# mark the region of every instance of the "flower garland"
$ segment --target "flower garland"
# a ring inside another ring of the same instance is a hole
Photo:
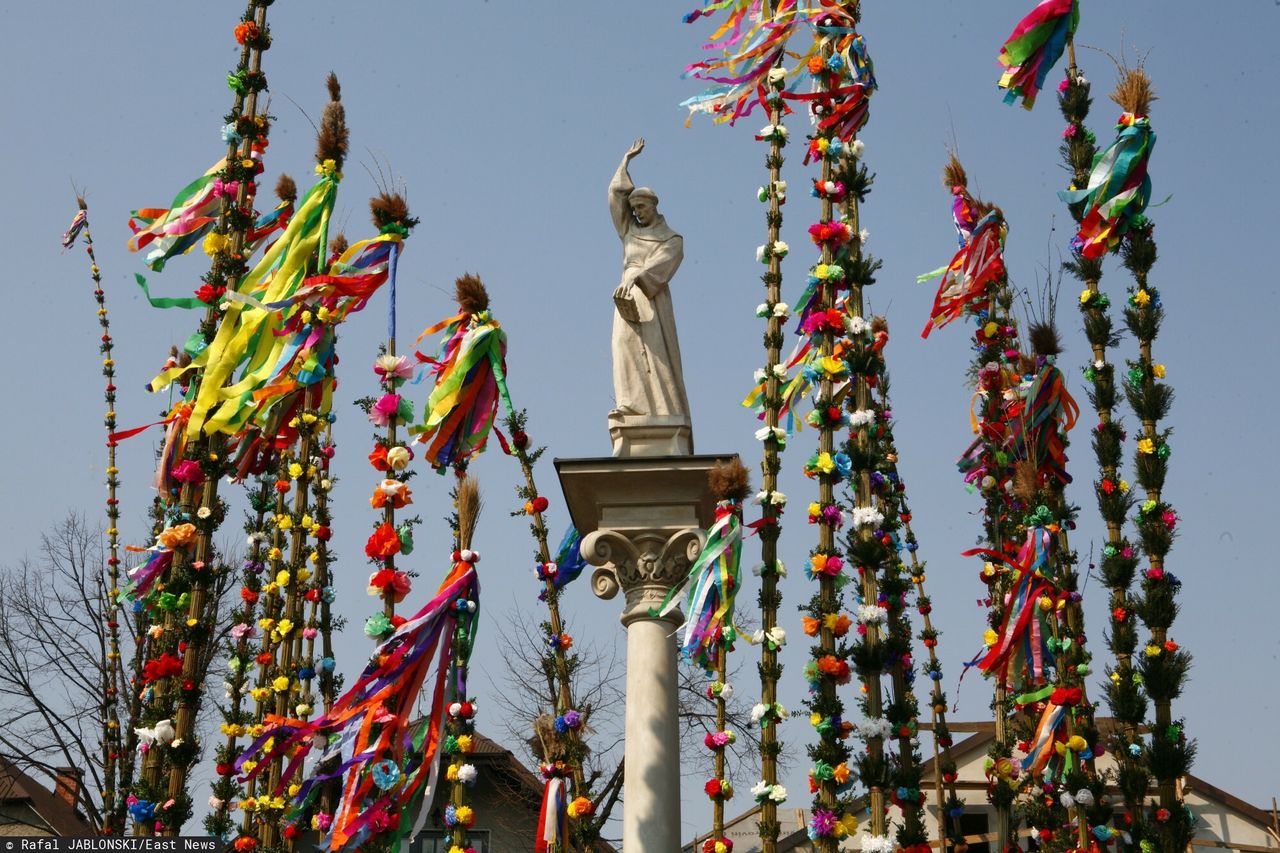
[[[87,202],[77,194],[78,211],[62,238],[63,250],[70,248],[83,235],[97,307],[97,318],[102,331],[100,349],[103,374],[106,380],[104,424],[108,434],[106,475],[107,479],[106,505],[108,552],[105,570],[106,579],[102,603],[107,639],[102,663],[100,688],[103,695],[103,712],[101,716],[103,782],[102,797],[103,831],[108,834],[120,834],[124,825],[116,826],[117,800],[121,786],[119,762],[123,748],[117,699],[123,680],[120,646],[119,579],[120,554],[118,489],[120,484],[116,462],[116,394],[113,346],[100,269],[97,263],[87,213]]]
[[[707,733],[703,744],[713,753],[714,775],[703,788],[713,803],[712,830],[703,850],[731,849],[733,843],[724,836],[724,803],[733,796],[733,787],[725,772],[725,749],[736,741],[736,735],[726,728],[727,703],[732,694],[732,687],[728,682],[727,656],[737,638],[735,622],[736,597],[741,584],[739,568],[743,535],[742,502],[750,490],[746,469],[736,459],[728,464],[716,464],[708,474],[709,490],[717,500],[716,521],[707,532],[707,540],[684,580],[672,588],[660,606],[649,610],[650,617],[664,616],[677,609],[681,597],[685,598],[686,615],[680,647],[681,657],[716,677],[707,689],[707,696],[715,703],[716,731]],[[768,636],[762,628],[760,640],[768,645]]]
[[[198,652],[211,635],[211,606],[207,594],[216,557],[211,539],[225,514],[225,505],[217,497],[216,485],[224,465],[221,443],[199,440],[187,446],[185,456],[193,469],[170,512],[172,519],[197,531],[191,548],[175,549],[172,567],[166,574],[159,604],[165,612],[163,624],[153,623],[152,630],[160,629],[159,642],[151,643],[151,674],[168,673],[152,679],[155,690],[142,727],[152,733],[163,730],[161,724],[167,722],[174,728],[173,738],[155,737],[154,744],[164,744],[165,749],[148,749],[130,807],[138,834],[149,835],[156,831],[175,836],[193,812],[186,784],[188,772],[199,751],[193,729],[203,694]],[[257,96],[267,83],[260,69],[262,53],[271,41],[265,18],[270,0],[250,0],[240,22],[253,25],[251,33],[236,34],[242,48],[234,89],[235,101],[231,115],[246,131],[233,139],[224,139],[228,150],[219,175],[218,222],[209,237],[219,237],[216,245],[206,248],[213,261],[204,282],[216,290],[239,278],[246,268],[240,251],[252,223],[253,179],[261,169],[261,154],[267,143],[268,121],[257,113]],[[208,308],[200,331],[206,343],[212,340],[221,314],[215,307]],[[197,375],[192,390],[200,384]]]
[[[1165,566],[1180,517],[1163,493],[1171,453],[1169,429],[1161,426],[1173,403],[1173,389],[1164,381],[1167,369],[1154,359],[1153,348],[1165,315],[1162,295],[1148,277],[1158,257],[1153,224],[1140,214],[1132,219],[1120,247],[1124,265],[1134,278],[1124,313],[1126,325],[1138,344],[1138,358],[1130,361],[1125,383],[1126,396],[1143,429],[1135,451],[1134,476],[1145,492],[1134,523],[1148,564],[1142,575],[1142,593],[1136,608],[1150,635],[1136,666],[1155,711],[1149,726],[1151,736],[1145,750],[1146,765],[1159,790],[1158,802],[1146,815],[1143,840],[1149,839],[1161,852],[1185,848],[1192,840],[1195,819],[1183,802],[1178,780],[1190,771],[1196,746],[1187,739],[1184,722],[1172,716],[1172,701],[1182,693],[1192,656],[1169,636],[1178,611],[1177,596],[1181,583]],[[1124,72],[1112,97],[1134,122],[1122,121],[1121,138],[1140,122],[1146,122],[1150,104],[1155,99],[1149,78],[1141,68]]]
[[[944,169],[943,180],[954,198],[952,210],[961,248],[950,265],[941,271],[944,277],[933,315],[942,299],[963,293],[962,301],[951,316],[971,315],[977,326],[973,344],[974,356],[970,372],[976,380],[975,408],[971,418],[976,439],[963,454],[958,466],[969,489],[980,491],[984,502],[984,537],[996,556],[1015,549],[1016,523],[1009,505],[1013,482],[1013,468],[1006,449],[1007,425],[1006,396],[1017,384],[1017,327],[1009,312],[1013,302],[1002,257],[1006,229],[1000,209],[969,194],[966,174],[954,154]],[[998,849],[1005,850],[1012,836],[1012,808],[1019,786],[1008,729],[1009,706],[1007,668],[1002,666],[994,686],[995,735],[986,764],[989,800],[995,809],[995,829]],[[985,635],[988,647],[995,647],[1000,637],[997,631],[1007,619],[1005,596],[1012,587],[1011,573],[988,561],[979,576],[988,587],[989,627]],[[980,245],[985,258],[978,264],[967,260]]]
[[[273,503],[274,476],[263,473],[256,490],[247,490],[252,515],[246,520],[248,555],[244,562],[239,604],[231,612],[232,626],[227,644],[228,670],[224,685],[228,704],[220,708],[223,719],[219,729],[226,738],[225,743],[218,746],[215,758],[215,779],[209,805],[212,810],[203,820],[204,828],[212,835],[229,841],[234,824],[229,814],[245,800],[245,791],[235,778],[232,762],[239,753],[239,736],[251,733],[255,715],[244,706],[253,658],[250,654],[250,642],[259,635],[255,617],[262,590],[261,575],[265,568],[263,561],[268,528],[267,515]]]
[[[696,63],[686,68],[686,75],[704,78],[716,70],[748,71],[731,84],[720,83],[683,103],[693,113],[709,113],[717,123],[728,120],[730,124],[750,113],[756,102],[764,103],[770,122],[755,138],[769,145],[765,163],[769,173],[768,183],[757,191],[757,199],[766,205],[767,240],[757,251],[757,260],[768,267],[762,277],[766,300],[757,309],[757,316],[765,320],[764,344],[766,363],[759,376],[759,386],[743,404],[760,407],[760,418],[766,423],[756,436],[762,443],[762,487],[756,498],[762,509],[762,518],[754,525],[761,541],[761,561],[755,572],[762,578],[758,599],[763,634],[776,630],[782,597],[778,581],[784,570],[777,554],[784,503],[776,487],[788,431],[794,430],[794,418],[789,416],[786,431],[779,426],[784,411],[783,384],[788,367],[782,364],[783,325],[791,314],[781,295],[781,264],[790,249],[780,238],[787,184],[780,176],[788,133],[782,118],[791,111],[782,98],[789,72],[784,66],[786,47],[805,15],[796,2],[783,2],[760,15],[745,34],[740,27],[754,4],[737,3],[720,33],[736,23],[741,36],[718,45],[724,60],[714,63]],[[756,787],[760,811],[758,830],[765,852],[773,853],[781,827],[776,811],[782,800],[773,794],[784,790],[778,783],[778,757],[782,749],[777,727],[765,717],[760,739],[761,781]],[[772,708],[777,702],[777,686],[783,667],[778,661],[778,645],[769,642],[760,644],[761,705]],[[704,846],[716,853],[716,844],[731,850],[731,842],[713,835]],[[720,4],[711,4],[685,17],[688,22],[712,13]]]
[[[1086,335],[1094,360],[1083,370],[1090,387],[1090,398],[1099,419],[1091,437],[1099,470],[1094,486],[1097,504],[1108,533],[1100,562],[1102,577],[1110,591],[1108,645],[1115,660],[1104,686],[1111,713],[1120,725],[1110,741],[1120,766],[1117,782],[1126,803],[1125,828],[1136,841],[1141,827],[1141,806],[1150,781],[1142,757],[1139,728],[1144,719],[1147,705],[1141,677],[1132,666],[1137,643],[1136,602],[1130,593],[1138,562],[1133,544],[1123,535],[1123,524],[1135,501],[1128,482],[1119,475],[1126,430],[1114,414],[1118,399],[1114,365],[1107,360],[1107,349],[1119,343],[1109,311],[1111,300],[1099,287],[1103,264],[1076,251],[1065,268],[1084,284],[1079,301]],[[1059,87],[1059,106],[1067,123],[1060,150],[1077,186],[1086,183],[1097,151],[1096,136],[1084,125],[1091,105],[1090,84],[1073,64]],[[1084,203],[1072,204],[1069,209],[1077,223],[1084,217]]]
[[[934,752],[936,805],[938,812],[938,836],[960,851],[965,844],[959,821],[966,808],[957,793],[958,768],[951,752],[953,740],[946,722],[947,699],[942,687],[943,671],[937,652],[939,632],[933,627],[931,599],[925,593],[925,563],[918,558],[919,543],[911,525],[912,517],[907,499],[906,488],[897,469],[898,456],[894,440],[887,372],[882,370],[878,378],[878,406],[883,422],[880,463],[881,473],[887,491],[886,502],[892,509],[885,512],[902,526],[895,543],[897,554],[896,573],[909,572],[911,583],[917,588],[916,608],[923,621],[918,637],[928,651],[929,661],[923,668],[932,683],[930,698]],[[905,848],[920,843],[909,836],[898,840]],[[909,556],[910,568],[906,566],[901,557],[903,547]],[[910,782],[911,778],[904,774],[900,782]]]
[[[585,849],[599,837],[601,822],[597,816],[597,802],[582,769],[588,751],[583,739],[586,717],[574,708],[571,677],[573,662],[568,652],[573,642],[560,611],[559,602],[562,589],[580,573],[585,562],[578,552],[580,541],[571,527],[553,561],[544,516],[550,502],[538,492],[533,469],[545,448],[530,449],[526,412],[508,411],[504,423],[511,436],[509,448],[520,466],[525,481],[515,491],[525,504],[511,516],[527,515],[535,545],[535,576],[542,586],[538,596],[547,606],[547,620],[540,625],[548,641],[542,653],[543,670],[551,674],[557,702],[551,710],[555,737],[543,757],[544,790],[535,849],[540,853],[561,853],[574,848]]]
[[[311,483],[319,476],[317,437],[327,421],[312,408],[312,401],[304,399],[304,409],[288,425],[299,433],[296,449],[284,452],[282,459],[293,493],[293,506],[288,512],[277,512],[273,520],[275,530],[289,538],[287,563],[283,547],[272,563],[276,572],[273,579],[283,600],[279,618],[259,621],[265,637],[269,637],[273,654],[270,663],[270,685],[275,709],[263,719],[269,725],[279,720],[308,717],[314,701],[302,688],[302,679],[315,675],[311,661],[301,659],[305,596],[314,573],[315,554],[308,540],[315,536],[320,526],[310,514]],[[292,840],[302,829],[294,822],[280,822],[281,814],[275,813],[262,822],[259,840],[263,847],[269,847],[281,836]],[[298,768],[286,767],[281,754],[269,761],[268,790],[285,788],[294,794]],[[304,397],[314,397],[309,388]]]
[[[870,818],[865,844],[884,846],[889,834],[884,815],[886,789],[902,802],[904,820],[915,826],[919,821],[909,804],[910,796],[896,797],[893,767],[919,765],[911,745],[891,763],[884,744],[914,714],[909,712],[906,685],[902,661],[909,658],[910,631],[901,635],[901,593],[895,591],[889,573],[895,522],[879,493],[887,483],[877,470],[880,438],[884,428],[871,396],[883,366],[883,348],[887,341],[887,329],[882,320],[865,321],[865,288],[875,283],[874,273],[880,264],[865,252],[866,232],[860,230],[860,204],[866,200],[873,178],[862,163],[863,147],[859,140],[845,152],[843,184],[848,188],[843,201],[850,229],[859,234],[840,262],[851,270],[845,322],[847,336],[845,356],[851,386],[846,398],[846,419],[850,430],[843,450],[851,462],[847,473],[852,525],[845,541],[847,558],[858,570],[857,635],[851,653],[859,679],[863,721],[857,728],[867,747],[857,761],[858,774],[868,789]],[[887,669],[893,673],[895,700],[886,704],[881,679]]]
[[[456,616],[450,678],[451,700],[447,708],[446,737],[441,748],[447,762],[446,777],[450,787],[449,803],[443,813],[444,824],[451,834],[452,852],[465,853],[470,849],[467,834],[474,824],[476,811],[469,801],[468,790],[476,784],[479,771],[469,759],[475,736],[475,701],[468,691],[468,667],[479,622],[479,587],[478,575],[471,596],[455,601]],[[479,491],[473,478],[461,478],[454,492],[454,532],[455,560],[468,556],[472,567],[479,562],[481,556],[470,548],[480,505]]]
[[[921,788],[921,759],[918,747],[919,711],[914,689],[916,675],[912,652],[912,628],[907,614],[912,584],[901,557],[903,521],[900,516],[900,494],[903,488],[896,470],[896,455],[892,443],[892,412],[885,403],[887,378],[884,350],[889,334],[883,318],[874,318],[860,340],[864,350],[858,358],[866,393],[862,396],[872,416],[856,436],[861,439],[864,429],[868,436],[866,451],[859,454],[866,464],[866,487],[883,519],[868,539],[851,544],[863,558],[868,557],[868,542],[882,546],[875,609],[884,613],[880,650],[877,656],[869,655],[867,674],[878,682],[868,684],[867,705],[879,681],[870,667],[876,665],[889,672],[891,683],[891,700],[884,705],[883,714],[897,747],[896,759],[890,763],[885,781],[891,803],[899,808],[903,819],[896,832],[897,847],[915,853],[922,853],[929,845],[923,822],[924,793]]]
[[[834,431],[847,423],[835,400],[835,385],[848,382],[849,367],[837,352],[837,339],[846,332],[837,307],[837,289],[865,284],[870,276],[858,276],[860,251],[849,251],[857,225],[856,206],[852,208],[852,221],[836,217],[836,204],[830,192],[820,194],[821,218],[809,231],[821,255],[811,274],[817,281],[813,300],[802,300],[802,326],[808,326],[813,342],[812,365],[817,373],[814,409],[809,419],[819,432],[817,452],[805,463],[805,474],[819,482],[818,501],[810,505],[809,522],[818,526],[818,545],[811,551],[807,573],[820,587],[806,607],[806,631],[818,639],[804,673],[810,687],[810,721],[820,735],[818,743],[810,747],[810,788],[815,797],[807,833],[821,851],[835,851],[841,840],[856,831],[857,823],[851,812],[853,782],[846,741],[854,726],[844,719],[844,707],[836,688],[851,681],[850,646],[835,633],[842,623],[843,588],[849,582],[834,536],[845,520],[834,494],[835,483],[849,476],[851,462],[846,453],[834,451]],[[850,187],[851,178],[838,174],[847,148],[866,118],[866,101],[870,86],[845,59],[856,44],[861,52],[861,38],[855,31],[859,15],[857,4],[829,4],[815,23],[816,46],[807,67],[816,84],[814,95],[805,97],[817,125],[805,159],[821,163],[820,187],[838,181]],[[853,526],[858,529],[870,521],[862,515],[869,507],[854,507]],[[810,313],[821,322],[803,323]]]

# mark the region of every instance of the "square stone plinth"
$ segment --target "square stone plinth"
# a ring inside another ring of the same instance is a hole
[[[736,459],[736,454],[718,455],[686,455],[619,458],[605,457],[554,460],[570,516],[579,533],[584,536],[601,529],[611,529],[625,535],[645,531],[670,534],[690,528],[706,529],[714,523],[715,500],[708,487],[707,474],[715,464]]]
[[[614,457],[664,457],[676,455],[688,455],[693,453],[693,438],[690,418],[686,415],[657,416],[653,415],[631,415],[613,411],[608,418],[608,423]]]

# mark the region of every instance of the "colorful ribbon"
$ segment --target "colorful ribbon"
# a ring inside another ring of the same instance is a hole
[[[1030,110],[1050,71],[1060,58],[1068,41],[1073,35],[1079,24],[1079,0],[1042,0],[1027,16],[1018,23],[1000,51],[999,62],[1006,70],[997,85],[1007,91],[1004,98],[1005,103],[1012,104],[1022,97],[1024,109]]]
[[[1087,187],[1081,190],[1059,191],[1058,197],[1069,204],[1085,202],[1086,210],[1072,246],[1087,258],[1096,259],[1117,248],[1122,236],[1139,221],[1150,200],[1152,185],[1148,172],[1149,161],[1156,138],[1148,117],[1124,113],[1119,124],[1120,131],[1117,140],[1096,158]]]

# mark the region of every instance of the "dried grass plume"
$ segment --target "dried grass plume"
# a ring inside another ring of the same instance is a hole
[[[420,220],[411,216],[406,200],[398,193],[384,191],[369,200],[370,211],[374,225],[380,230],[392,223],[397,223],[411,230]]]
[[[336,163],[337,169],[341,171],[348,152],[349,140],[349,133],[345,118],[345,110],[341,102],[341,88],[335,73],[330,72],[326,82],[331,101],[323,109],[317,140],[316,158],[321,164],[326,160],[332,160]]]
[[[1140,67],[1133,69],[1122,69],[1120,79],[1115,89],[1110,96],[1125,112],[1138,116],[1148,116],[1151,103],[1157,99],[1150,76]]]
[[[292,177],[286,173],[282,173],[277,182],[275,188],[275,195],[283,202],[295,202],[298,196],[296,183]]]
[[[467,273],[457,279],[455,283],[455,298],[462,312],[470,314],[478,313],[488,309],[490,302],[486,289],[479,277],[473,274]]]
[[[737,457],[725,462],[718,462],[708,471],[708,483],[710,490],[718,501],[742,502],[750,492],[749,473]]]
[[[482,505],[478,482],[474,477],[466,477],[458,482],[456,502],[459,531],[459,547],[465,549],[471,548],[472,540]]]
[[[344,233],[338,232],[332,239],[329,245],[330,253],[335,256],[341,256],[349,247],[349,242]]]
[[[1028,335],[1033,352],[1040,356],[1055,356],[1063,352],[1058,331],[1052,321],[1038,321],[1031,324]]]
[[[967,188],[967,174],[963,166],[954,152],[950,152],[948,162],[944,165],[943,174],[943,182],[945,186],[949,188],[958,187]]]

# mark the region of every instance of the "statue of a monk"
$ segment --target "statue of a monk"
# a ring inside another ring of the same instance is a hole
[[[689,412],[669,283],[683,260],[683,240],[657,211],[658,197],[647,187],[635,188],[627,170],[630,162],[644,149],[644,139],[637,139],[626,153],[609,186],[609,207],[614,224],[623,245],[624,267],[621,282],[614,291],[615,313],[612,337],[613,377],[616,404],[615,415],[688,416]]]

